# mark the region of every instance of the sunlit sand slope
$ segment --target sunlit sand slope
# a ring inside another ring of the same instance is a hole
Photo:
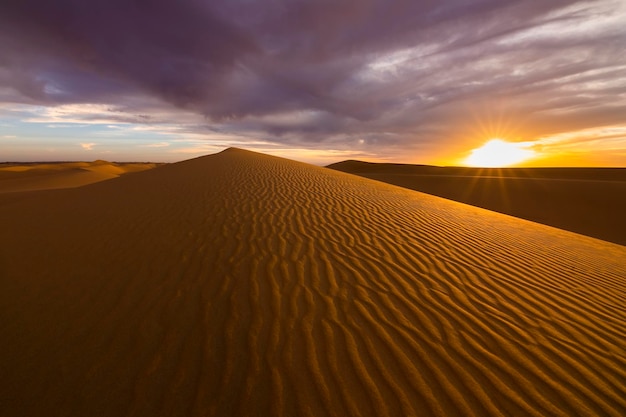
[[[79,188],[45,193],[37,197],[1,201],[0,210],[0,376],[0,413],[4,416],[621,416],[626,415],[626,248],[458,203],[326,169],[234,149],[217,154]]]

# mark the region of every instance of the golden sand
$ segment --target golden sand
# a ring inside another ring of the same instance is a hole
[[[0,202],[0,413],[4,416],[586,416],[621,416],[626,415],[626,247],[331,170],[236,149],[74,189],[48,191]]]

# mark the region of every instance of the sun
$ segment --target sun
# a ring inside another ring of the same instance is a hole
[[[507,142],[501,139],[496,138],[490,140],[481,147],[472,150],[470,156],[464,161],[468,166],[481,167],[504,167],[516,164],[532,158],[536,155],[535,151],[529,148],[531,144],[527,142],[519,143],[515,143]]]

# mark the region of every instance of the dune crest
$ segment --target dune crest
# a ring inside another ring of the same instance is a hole
[[[0,403],[6,416],[101,416],[572,416],[624,416],[626,407],[626,248],[621,246],[331,170],[237,149],[83,187],[0,203],[0,339]]]

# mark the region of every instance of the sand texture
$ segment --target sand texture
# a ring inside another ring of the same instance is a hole
[[[336,171],[231,148],[221,153],[73,189],[46,191],[26,198],[0,199],[0,414],[4,416],[612,416],[626,416],[626,247]]]
[[[362,162],[351,160],[329,165],[334,169],[446,198],[597,238],[626,246],[626,168],[487,168],[441,167],[418,165]]]
[[[89,184],[117,177],[128,173],[141,171],[153,168],[160,164],[150,163],[115,163],[99,160],[92,162],[39,163],[21,164],[0,164],[0,193],[30,191],[78,187]]]

